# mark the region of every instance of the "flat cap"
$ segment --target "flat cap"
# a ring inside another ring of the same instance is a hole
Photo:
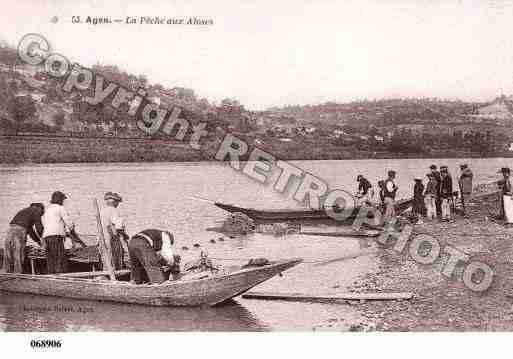
[[[106,192],[104,196],[104,200],[106,200],[110,199],[115,200],[119,202],[122,202],[122,198],[118,193],[112,192],[108,191],[110,192]]]

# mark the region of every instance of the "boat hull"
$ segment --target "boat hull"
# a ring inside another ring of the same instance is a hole
[[[279,222],[286,221],[309,220],[334,220],[324,209],[312,210],[261,210],[250,208],[246,208],[219,202],[213,203],[218,207],[226,211],[233,213],[239,212],[244,214],[254,220],[265,222]],[[396,206],[396,213],[401,213],[413,204],[411,199],[397,201]],[[356,217],[360,210],[360,206],[353,209],[351,214],[344,220],[351,223]],[[373,214],[370,210],[368,213]]]
[[[80,299],[160,306],[190,306],[215,305],[241,294],[280,273],[298,264],[301,260],[296,259],[276,262],[265,266],[240,270],[233,273],[217,277],[193,280],[180,280],[160,285],[139,285],[118,281],[100,281],[54,275],[55,276],[0,273],[0,290],[12,292]]]

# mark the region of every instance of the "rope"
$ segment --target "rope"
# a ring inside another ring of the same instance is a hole
[[[334,262],[342,260],[351,259],[370,254],[376,253],[378,251],[363,251],[361,252],[352,254],[340,257],[331,258],[327,259],[312,260],[304,260],[300,263],[307,264],[327,264],[331,262]],[[211,257],[209,256],[208,258],[216,260],[229,261],[248,261],[253,258],[233,258]]]

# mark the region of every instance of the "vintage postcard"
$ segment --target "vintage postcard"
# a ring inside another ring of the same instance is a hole
[[[513,3],[508,1],[404,1],[400,0],[244,2],[228,1],[51,1],[19,0],[1,7],[0,24],[0,323],[1,332],[358,332],[509,331],[513,330],[512,248],[513,232],[513,131],[512,38]],[[32,348],[57,347],[60,341],[32,340]]]

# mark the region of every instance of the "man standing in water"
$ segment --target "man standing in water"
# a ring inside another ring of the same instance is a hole
[[[104,235],[105,235],[107,244],[110,248],[114,269],[119,270],[123,268],[123,264],[124,253],[121,238],[128,244],[128,236],[125,231],[125,225],[124,220],[120,214],[118,207],[122,200],[121,196],[119,194],[112,192],[106,192],[104,198],[105,202],[105,206],[101,211],[101,219]]]
[[[26,238],[28,234],[33,241],[41,245],[40,237],[43,235],[43,228],[41,218],[44,212],[44,207],[42,203],[32,203],[30,206],[19,211],[10,222],[5,239],[4,244],[5,253],[4,258],[5,265],[4,266],[7,273],[22,273],[25,256]]]
[[[384,185],[384,199],[385,209],[384,220],[386,221],[391,218],[395,217],[395,199],[398,188],[394,181],[396,176],[396,172],[391,169],[388,173],[388,177]]]
[[[46,210],[42,218],[42,222],[44,226],[43,239],[44,245],[47,250],[47,274],[63,273],[66,272],[67,266],[67,259],[65,253],[64,241],[66,235],[66,231],[70,232],[74,229],[74,225],[67,211],[64,206],[64,201],[67,197],[64,193],[57,191],[52,194],[50,204]]]

